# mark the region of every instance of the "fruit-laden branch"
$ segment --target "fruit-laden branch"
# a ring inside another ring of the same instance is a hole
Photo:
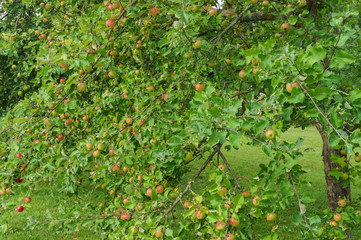
[[[168,217],[168,215],[180,201],[183,197],[190,189],[193,183],[199,176],[213,158],[216,153],[218,153],[222,145],[223,144],[219,143],[214,147],[214,150],[201,167],[196,174],[188,184],[184,191],[182,192],[181,196],[179,196],[169,209],[164,213],[165,218],[166,216],[165,222],[166,224]]]
[[[231,168],[228,162],[222,152],[219,150],[218,152],[221,157],[223,161],[226,165],[234,180],[237,186],[241,193],[242,193],[242,189],[238,181]]]

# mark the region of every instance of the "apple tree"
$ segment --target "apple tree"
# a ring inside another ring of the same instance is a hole
[[[32,218],[27,227],[31,229],[43,223],[67,232],[76,231],[80,226],[89,227],[106,239],[277,239],[285,237],[290,230],[299,232],[305,239],[337,239],[350,237],[361,221],[359,196],[351,196],[351,185],[360,175],[360,154],[357,150],[361,143],[360,121],[361,117],[360,62],[360,2],[355,0],[245,1],[140,0],[108,1],[57,1],[15,0],[2,3],[0,59],[5,67],[1,71],[4,85],[0,88],[15,91],[25,82],[31,82],[31,91],[25,93],[24,98],[6,111],[1,120],[0,144],[2,151],[0,177],[3,204],[1,208],[1,232],[6,235],[12,214],[25,212],[40,183],[45,182],[68,198],[76,196],[76,201],[62,210],[64,219],[50,218],[47,223]],[[298,190],[307,183],[307,172],[297,161],[303,155],[302,136],[294,143],[281,140],[282,133],[291,128],[304,128],[310,126],[317,127],[323,142],[323,162],[326,179],[328,204],[321,215],[305,212],[315,200]],[[239,149],[241,145],[259,146],[271,160],[261,166],[256,179],[242,182],[236,174],[248,169],[234,169],[223,153],[228,150]],[[276,216],[287,213],[294,204],[299,208],[292,216],[290,222],[282,222]],[[207,184],[195,191],[194,185],[207,170]],[[19,82],[15,77],[19,74],[25,78]],[[194,167],[193,176],[187,177]]]

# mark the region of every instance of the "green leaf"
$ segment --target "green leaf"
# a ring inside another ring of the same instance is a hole
[[[238,149],[240,148],[240,134],[234,133],[232,132],[229,136],[229,140],[233,147],[233,148]]]
[[[326,51],[323,47],[318,44],[316,44],[308,49],[308,56],[312,59],[314,63],[322,60],[325,59],[326,55]]]
[[[326,87],[320,87],[313,89],[309,91],[311,96],[318,100],[322,100],[329,97],[333,97],[331,96],[332,90],[330,88]]]

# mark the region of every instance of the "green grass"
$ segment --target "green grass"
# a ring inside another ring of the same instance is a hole
[[[32,207],[21,214],[15,214],[11,220],[9,232],[5,237],[0,238],[12,240],[25,239],[29,240],[36,239],[45,239],[49,240],[56,239],[76,239],[80,240],[85,239],[99,239],[99,236],[95,236],[91,230],[84,228],[80,228],[78,232],[67,234],[58,233],[46,225],[40,226],[33,230],[23,230],[29,217],[46,221],[44,214],[47,210],[55,217],[64,218],[58,211],[58,206],[64,203],[64,198],[55,190],[51,190],[49,186],[43,185],[37,189],[36,194],[32,196]],[[322,214],[322,210],[327,207],[327,201],[325,179],[321,154],[322,144],[321,139],[317,132],[314,128],[310,127],[304,130],[296,129],[291,129],[282,135],[282,139],[292,143],[299,137],[304,137],[304,142],[303,149],[309,148],[313,148],[315,152],[305,152],[303,157],[299,159],[299,163],[309,172],[303,177],[313,184],[297,190],[300,192],[307,192],[315,198],[316,202],[312,204],[308,204],[306,215],[318,214]],[[259,164],[263,163],[267,165],[269,159],[259,147],[242,146],[239,151],[223,151],[226,157],[234,170],[236,176],[244,176],[250,179],[254,178],[257,174],[259,170]],[[299,212],[297,201],[295,200],[287,211],[282,213],[278,216],[279,225],[286,224],[291,220],[290,217],[293,213]],[[296,227],[290,227],[288,232],[283,231],[283,239],[299,239],[302,237]],[[201,174],[200,180],[201,183],[207,184],[208,180],[207,170]],[[360,194],[361,190],[353,185],[352,188],[352,195]],[[196,170],[192,170],[192,172],[188,173],[185,179],[179,182],[184,182],[195,174]],[[195,169],[201,165],[202,161],[197,161],[193,167]],[[265,226],[264,223],[259,223],[263,231],[268,231]],[[194,185],[195,190],[199,189],[199,182]],[[359,236],[361,231],[355,231],[354,235]],[[247,184],[246,181],[240,180],[241,185]],[[64,204],[72,204],[69,200]]]

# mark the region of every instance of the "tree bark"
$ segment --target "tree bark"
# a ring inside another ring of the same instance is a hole
[[[350,183],[345,189],[342,184],[344,180],[340,179],[337,181],[330,175],[330,171],[338,167],[341,168],[339,164],[331,161],[331,157],[333,154],[339,156],[343,156],[339,150],[332,149],[329,144],[328,136],[324,131],[328,128],[323,126],[319,122],[314,122],[314,126],[316,127],[320,134],[323,141],[323,146],[322,153],[324,165],[325,178],[327,187],[328,208],[335,212],[338,205],[339,198],[345,198],[351,201],[351,194]]]

